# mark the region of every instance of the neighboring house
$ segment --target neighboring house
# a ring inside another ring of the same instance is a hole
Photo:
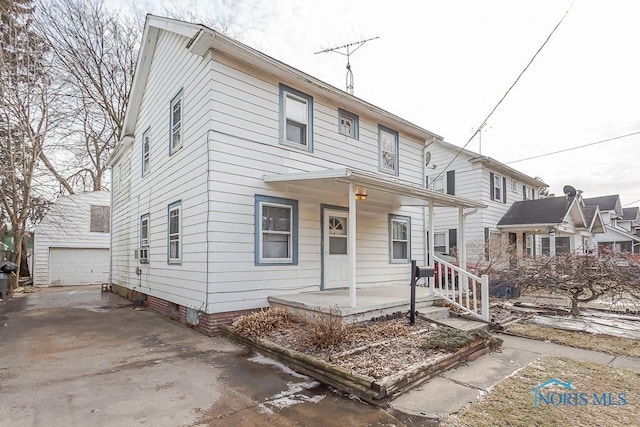
[[[49,210],[35,230],[34,237],[34,263],[33,272],[34,284],[38,286],[60,286],[93,284],[107,282],[109,266],[110,220],[110,193],[105,191],[82,193],[59,197]]]
[[[113,176],[111,281],[116,291],[145,296],[152,309],[185,313],[188,321],[209,333],[217,322],[230,320],[236,314],[268,305],[267,297],[279,294],[349,288],[352,306],[356,305],[356,287],[410,283],[410,258],[426,264],[426,214],[436,206],[452,206],[459,210],[484,207],[479,203],[425,189],[423,156],[428,142],[439,136],[203,26],[148,15],[122,136],[110,161]]]
[[[540,189],[549,187],[540,180],[533,178],[491,158],[440,140],[436,140],[427,148],[425,161],[426,167],[426,178],[429,188],[447,194],[454,195],[477,201],[489,206],[477,212],[470,211],[465,223],[468,258],[469,262],[480,262],[485,259],[486,245],[489,240],[503,239],[502,231],[497,227],[498,223],[514,202],[538,199]],[[459,236],[457,213],[448,208],[440,208],[435,211],[434,225],[435,224],[434,244],[436,252],[450,253],[454,247],[459,253]]]
[[[604,233],[604,226],[597,206],[583,206],[580,192],[574,195],[569,194],[559,197],[550,197],[533,200],[519,201],[512,204],[509,209],[497,224],[497,228],[508,235],[508,243],[515,243],[515,254],[518,258],[542,256],[551,256],[575,252],[588,254],[597,252],[596,236]]]
[[[605,233],[601,235],[597,236],[598,245],[601,251],[610,250],[617,253],[621,252],[636,253],[640,253],[640,237],[637,233],[638,227],[640,227],[639,207],[623,208],[618,194],[584,199],[585,206],[598,206],[602,216],[605,228]]]

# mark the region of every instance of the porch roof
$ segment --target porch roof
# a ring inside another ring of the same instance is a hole
[[[348,184],[352,183],[366,189],[368,198],[372,200],[381,200],[388,203],[400,206],[428,206],[430,202],[435,207],[486,208],[485,204],[471,200],[426,189],[410,182],[373,173],[350,168],[340,168],[306,172],[298,172],[275,175],[265,175],[263,179],[267,183],[285,183],[309,188],[322,189],[341,187],[344,192],[348,192]]]

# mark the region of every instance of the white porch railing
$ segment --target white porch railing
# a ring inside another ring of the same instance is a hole
[[[489,322],[489,280],[488,275],[476,276],[454,265],[434,256],[435,266],[435,275],[433,283],[432,293],[441,297],[467,314]]]

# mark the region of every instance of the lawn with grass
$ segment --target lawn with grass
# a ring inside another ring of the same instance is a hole
[[[543,357],[501,382],[479,401],[458,414],[451,415],[442,425],[461,427],[472,426],[476,427],[511,426],[596,426],[637,425],[640,418],[640,373],[624,369],[606,367],[601,365],[561,358]],[[556,396],[549,403],[539,399],[539,406],[534,406],[534,387],[551,380],[556,379],[565,383],[570,381],[572,389],[569,390],[559,385],[547,386],[540,390],[545,397]],[[569,404],[560,404],[560,396],[565,396]],[[571,394],[567,399],[565,392]],[[611,392],[611,399],[606,397]]]
[[[568,331],[526,323],[512,323],[507,326],[505,330],[508,333],[520,336],[537,339],[541,339],[560,344],[569,346],[603,352],[616,355],[635,357],[640,357],[640,340],[603,335],[598,335],[589,333]]]

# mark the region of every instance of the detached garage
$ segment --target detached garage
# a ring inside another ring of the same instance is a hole
[[[34,285],[39,286],[66,286],[104,283],[108,281],[110,229],[110,193],[105,191],[83,193],[60,197],[52,207],[35,230],[34,237]]]

